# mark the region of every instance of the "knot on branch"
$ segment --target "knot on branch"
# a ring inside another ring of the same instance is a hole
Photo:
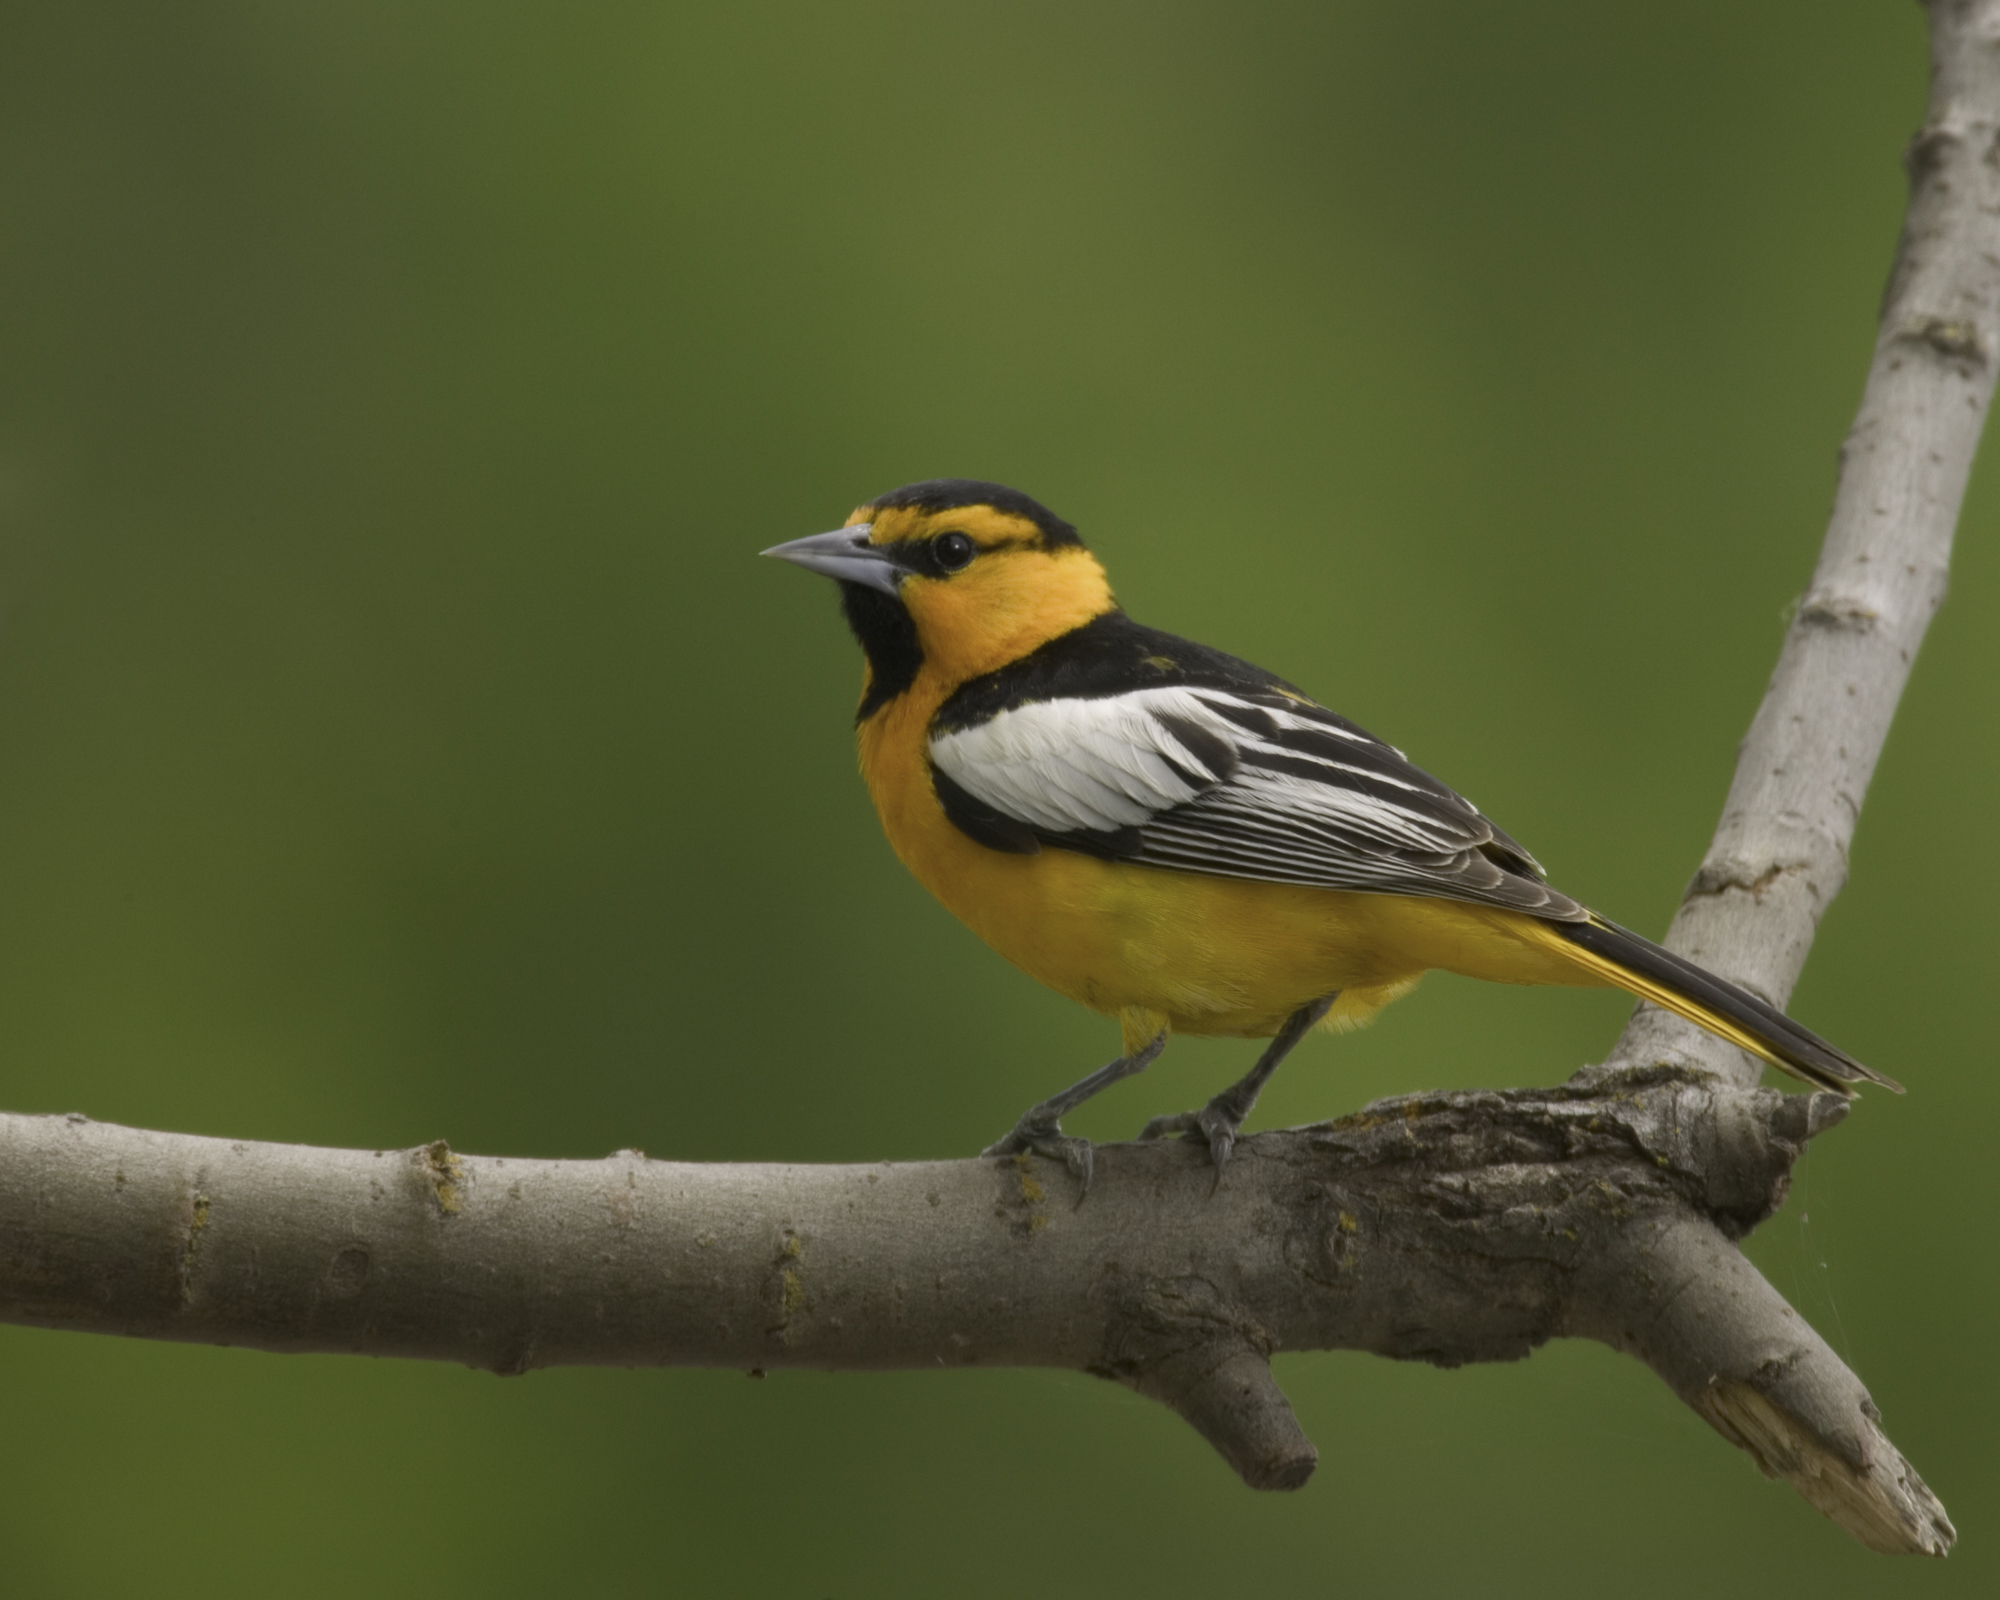
[[[1788,1191],[1791,1169],[1810,1138],[1844,1118],[1849,1102],[1835,1094],[1788,1095],[1768,1089],[1739,1090],[1698,1070],[1669,1064],[1585,1073],[1554,1089],[1423,1094],[1382,1101],[1338,1121],[1297,1131],[1336,1173],[1397,1173],[1396,1189],[1418,1197],[1438,1222],[1474,1222],[1495,1236],[1535,1242],[1556,1266],[1569,1255],[1560,1242],[1580,1242],[1592,1221],[1658,1203],[1691,1207],[1733,1239],[1743,1236],[1777,1210]],[[1364,1181],[1365,1200],[1384,1201],[1384,1185]],[[1338,1226],[1327,1242],[1343,1254]],[[1410,1168],[1423,1170],[1423,1183],[1409,1183]]]
[[[1742,909],[1745,915],[1765,906],[1775,889],[1781,897],[1802,888],[1809,897],[1814,919],[1844,884],[1848,860],[1846,840],[1821,826],[1788,825],[1763,828],[1747,848],[1715,849],[1691,878],[1683,892],[1683,915],[1695,902],[1747,894],[1752,905]],[[1868,614],[1858,603],[1838,599],[1810,600],[1799,615],[1812,625],[1828,627],[1865,627]],[[1775,1004],[1782,997],[1759,991],[1762,997]]]
[[[440,1139],[410,1151],[408,1157],[441,1217],[452,1217],[461,1214],[466,1170],[461,1158],[452,1151],[447,1141]]]

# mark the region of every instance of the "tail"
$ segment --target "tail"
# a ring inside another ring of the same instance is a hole
[[[1569,956],[1612,984],[1689,1021],[1818,1088],[1853,1096],[1852,1084],[1866,1079],[1900,1093],[1903,1086],[1867,1067],[1747,991],[1590,912],[1588,922],[1544,921],[1540,926],[1570,946]]]

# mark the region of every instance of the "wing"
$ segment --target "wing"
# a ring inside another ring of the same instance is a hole
[[[1575,902],[1547,887],[1534,860],[1467,801],[1385,744],[1330,712],[1278,689],[1179,685],[1020,703],[974,724],[935,733],[929,743],[940,798],[957,826],[992,847],[1029,853],[1045,844],[1122,860],[1223,876],[1369,892],[1436,896],[1512,907],[1555,919],[1578,920],[1586,914]]]

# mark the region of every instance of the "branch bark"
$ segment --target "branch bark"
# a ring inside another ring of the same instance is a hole
[[[1593,1337],[1641,1358],[1724,1436],[1875,1550],[1942,1555],[1955,1537],[1941,1506],[1892,1446],[1861,1383],[1740,1254],[1733,1243],[1777,1207],[1805,1142],[1847,1114],[1842,1099],[1756,1089],[1756,1063],[1643,1006],[1607,1063],[1554,1090],[1423,1095],[1381,1102],[1338,1122],[1245,1139],[1218,1191],[1203,1152],[1174,1143],[1104,1148],[1089,1206],[1077,1208],[1064,1170],[1025,1158],[847,1167],[681,1165],[623,1152],[596,1163],[462,1157],[443,1145],[376,1153],[222,1141],[61,1119],[0,1115],[0,1320],[45,1327],[259,1347],[447,1359],[510,1374],[565,1363],[885,1368],[972,1364],[1061,1366],[1099,1373],[1173,1405],[1254,1487],[1298,1487],[1317,1460],[1267,1366],[1277,1349],[1351,1348],[1446,1365],[1522,1357],[1552,1336]],[[1846,445],[1826,548],[1748,738],[1716,839],[1669,935],[1670,945],[1783,1003],[1844,871],[1859,806],[1924,628],[1942,598],[1951,536],[1992,387],[2000,330],[2000,0],[1931,0],[1933,83],[1928,120],[1910,149],[1911,201],[1861,411]]]
[[[441,1142],[397,1153],[327,1150],[130,1130],[79,1117],[0,1116],[0,1319],[43,1327],[298,1351],[443,1358],[509,1375],[563,1363],[868,1369],[1019,1364],[1073,1368],[1120,1381],[1175,1408],[1256,1488],[1298,1487],[1317,1460],[1267,1365],[1275,1350],[1348,1348],[1445,1365],[1521,1358],[1552,1336],[1592,1336],[1639,1356],[1722,1432],[1877,1549],[1942,1551],[1952,1536],[1942,1511],[1883,1436],[1860,1384],[1731,1244],[1778,1206],[1805,1141],[1847,1114],[1843,1098],[1737,1089],[1679,1068],[1623,1073],[1589,1088],[1423,1095],[1381,1102],[1338,1122],[1247,1139],[1217,1190],[1205,1151],[1177,1142],[1105,1147],[1087,1207],[1062,1166],[1023,1158],[857,1166],[697,1165],[652,1161],[631,1150],[594,1162],[461,1157]]]

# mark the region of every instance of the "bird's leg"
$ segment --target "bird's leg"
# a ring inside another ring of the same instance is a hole
[[[1167,1030],[1163,1028],[1145,1047],[1117,1058],[1076,1083],[1025,1112],[1011,1132],[981,1153],[986,1156],[1010,1156],[1027,1150],[1064,1163],[1081,1184],[1082,1194],[1088,1194],[1094,1167],[1092,1146],[1087,1139],[1061,1134],[1060,1119],[1088,1099],[1115,1082],[1144,1070],[1162,1053],[1167,1041]]]
[[[1293,1012],[1247,1075],[1212,1098],[1200,1111],[1157,1117],[1148,1122],[1138,1137],[1145,1141],[1176,1133],[1207,1142],[1218,1176],[1228,1159],[1241,1126],[1256,1103],[1262,1089],[1288,1054],[1311,1028],[1323,1020],[1339,995],[1338,990]]]

